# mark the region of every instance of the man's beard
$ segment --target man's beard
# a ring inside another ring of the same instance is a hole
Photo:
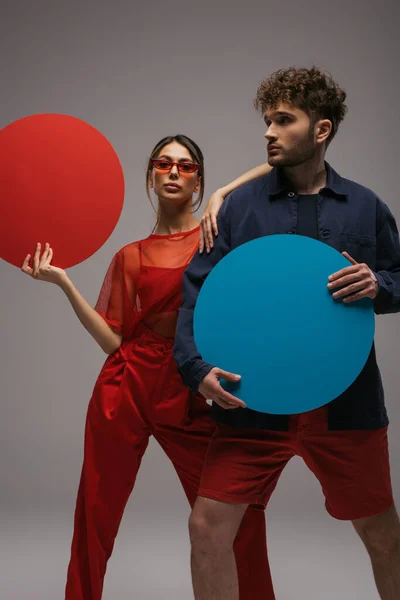
[[[306,139],[289,151],[281,150],[281,156],[272,156],[268,158],[269,165],[273,167],[295,167],[300,165],[311,159],[314,155],[316,150],[313,137],[313,131],[310,130]]]

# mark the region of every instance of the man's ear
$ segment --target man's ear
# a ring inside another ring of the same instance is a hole
[[[321,144],[324,142],[326,142],[330,135],[332,130],[332,122],[328,119],[323,119],[316,122],[315,131],[316,139],[317,143]]]

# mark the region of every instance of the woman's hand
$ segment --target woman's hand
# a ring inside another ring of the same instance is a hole
[[[208,202],[201,220],[200,223],[201,228],[200,233],[199,252],[202,253],[205,246],[208,254],[214,245],[213,240],[213,233],[216,237],[218,235],[217,220],[217,216],[225,198],[225,196],[221,190],[218,190],[212,194]]]
[[[30,266],[31,256],[30,254],[27,255],[21,268],[22,271],[33,278],[42,281],[53,283],[61,287],[68,279],[66,272],[62,269],[51,265],[51,261],[53,257],[53,251],[47,242],[41,257],[41,244],[38,242],[32,261],[32,266]]]
[[[64,270],[51,265],[51,261],[53,257],[53,251],[47,242],[41,257],[41,246],[38,242],[32,261],[32,266],[30,266],[31,259],[31,255],[28,254],[22,266],[22,271],[33,278],[41,281],[45,281],[56,284],[63,290],[80,322],[96,341],[106,354],[113,354],[120,346],[123,339],[122,335],[116,333],[84,298],[76,288]]]

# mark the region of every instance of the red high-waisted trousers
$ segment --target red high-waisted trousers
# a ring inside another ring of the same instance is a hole
[[[154,436],[172,462],[191,506],[196,499],[203,463],[214,424],[209,415],[209,408],[203,399],[193,394],[183,385],[172,355],[173,340],[162,337],[142,325],[133,340],[125,341],[117,352],[109,356],[98,378],[89,404],[85,432],[84,459],[76,506],[74,533],[66,589],[66,600],[100,600],[107,563],[111,554],[125,506],[132,490],[150,435]],[[248,508],[235,542],[241,600],[274,600],[266,546],[265,521],[264,511]]]

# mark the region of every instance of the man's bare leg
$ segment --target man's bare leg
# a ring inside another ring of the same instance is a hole
[[[244,514],[247,508],[247,504],[235,504],[225,503],[203,497],[198,497],[194,506],[189,523],[191,546],[191,564],[194,595],[195,600],[239,600],[239,596],[236,563],[233,548],[233,544]]]
[[[384,513],[370,517],[353,521],[353,525],[361,538],[370,556],[377,588],[382,600],[399,600],[400,596],[400,522],[395,506]]]

